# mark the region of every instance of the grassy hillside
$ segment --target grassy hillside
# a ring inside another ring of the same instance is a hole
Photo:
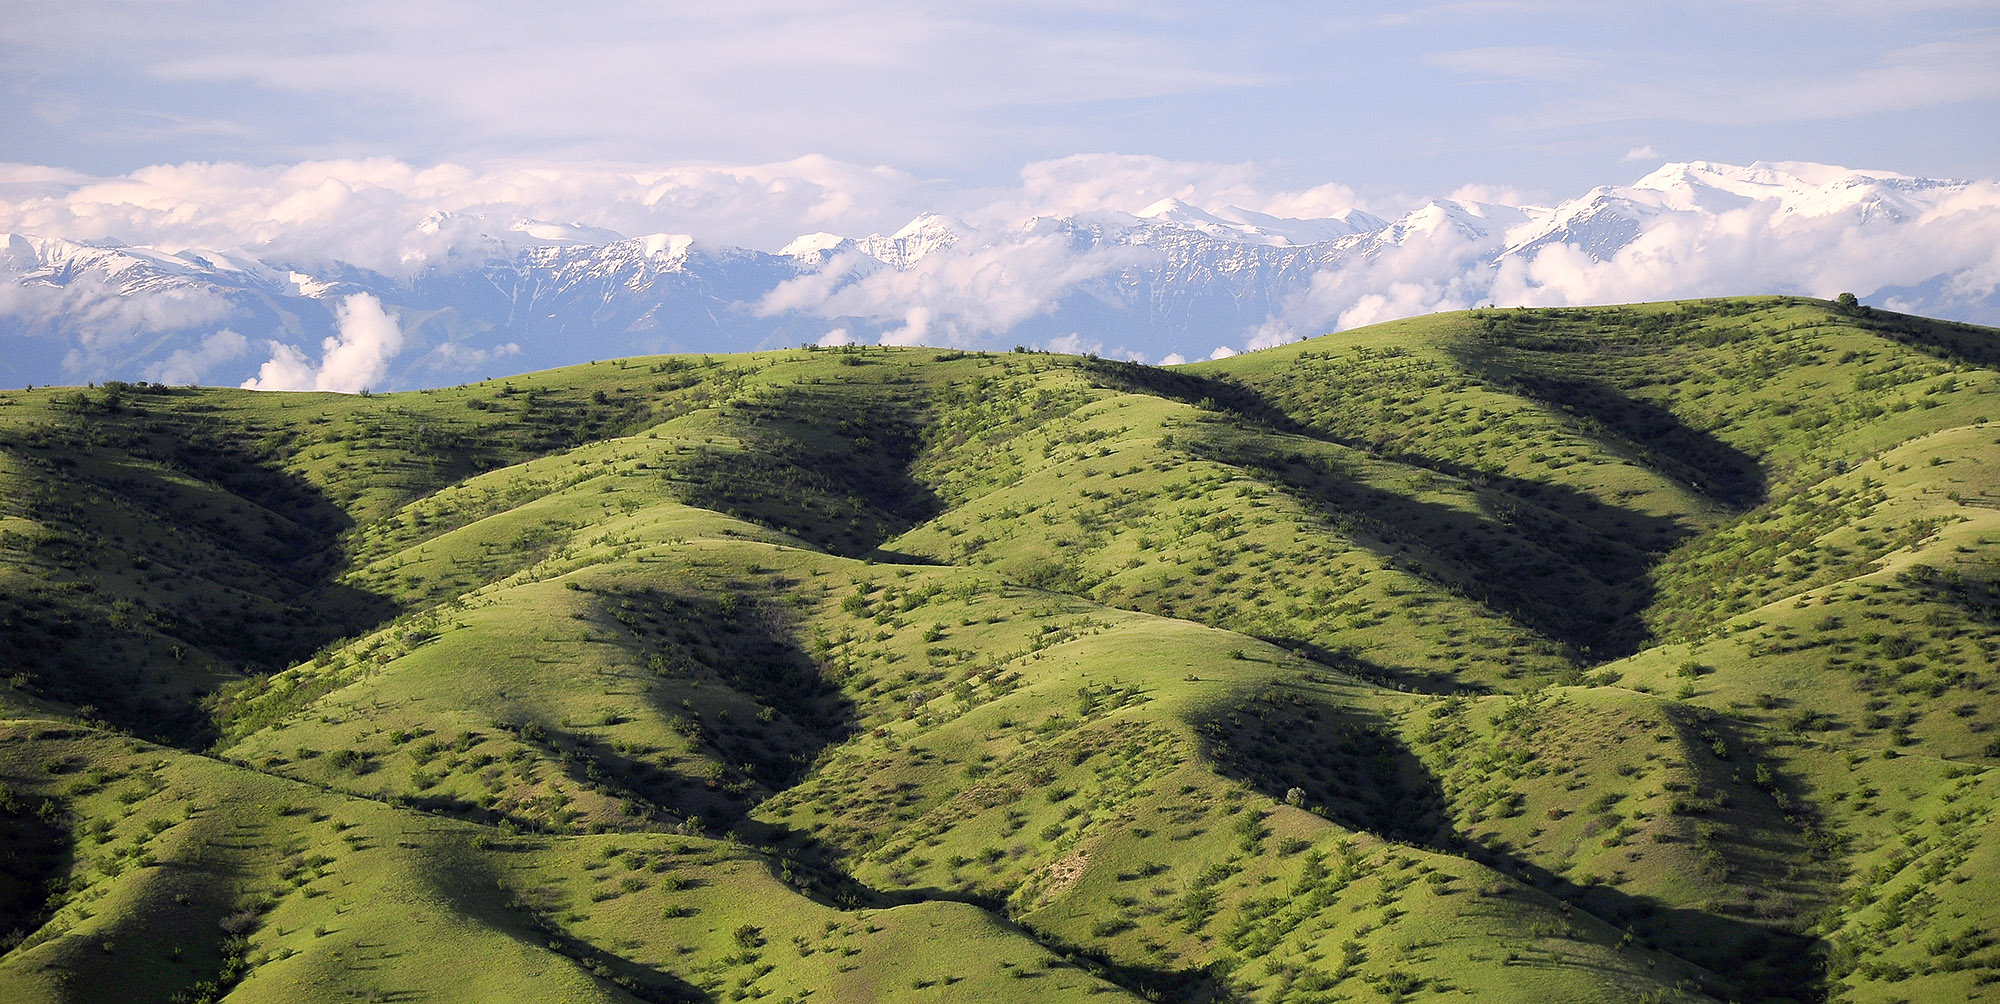
[[[1059,355],[861,348],[613,361],[413,394],[345,396],[114,385],[0,393],[0,1000],[580,1000],[1884,1001],[2000,998],[2000,423],[2000,332],[1796,299],[1437,314],[1174,370]]]

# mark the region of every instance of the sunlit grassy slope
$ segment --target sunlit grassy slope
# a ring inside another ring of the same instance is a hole
[[[1596,309],[1476,311],[1394,323],[1175,370],[1075,357],[868,348],[615,361],[419,393],[348,397],[127,386],[0,392],[0,1000],[854,1001],[1949,1000],[2000,997],[2000,584],[2000,331],[1769,297]]]

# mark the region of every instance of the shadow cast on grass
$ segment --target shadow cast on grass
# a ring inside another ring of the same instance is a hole
[[[1641,614],[1653,598],[1648,573],[1657,558],[1694,532],[1679,520],[1623,508],[1567,486],[1475,470],[1453,461],[1395,451],[1328,433],[1298,421],[1253,388],[1225,378],[1094,359],[1084,367],[1100,384],[1175,400],[1234,417],[1234,424],[1201,428],[1182,440],[1191,453],[1204,459],[1249,470],[1317,508],[1327,519],[1387,545],[1384,556],[1490,607],[1593,661],[1630,654],[1648,638]],[[1422,500],[1367,483],[1349,469],[1350,463],[1387,462],[1455,478],[1478,498],[1479,512]],[[1761,473],[1726,446],[1709,441],[1720,457],[1715,477],[1738,488],[1753,479],[1761,492]],[[1654,439],[1672,439],[1682,427],[1675,423]],[[1661,415],[1648,411],[1645,422],[1658,422]]]
[[[1285,437],[1217,428],[1183,437],[1192,455],[1249,470],[1307,504],[1387,560],[1567,646],[1588,659],[1612,658],[1637,650],[1649,635],[1641,615],[1651,601],[1650,556],[1613,535],[1566,517],[1569,509],[1609,509],[1561,486],[1541,485],[1535,494],[1511,494],[1485,477],[1463,483],[1478,506],[1474,509],[1419,498],[1368,482],[1343,457],[1323,455],[1306,444],[1290,445]],[[1622,511],[1614,516],[1641,537],[1672,537],[1672,520]]]
[[[13,950],[45,923],[54,912],[53,888],[65,883],[74,859],[75,845],[69,828],[58,822],[63,812],[59,803],[52,800],[32,806],[9,790],[0,793],[0,885],[0,933],[0,955]]]
[[[943,511],[943,503],[928,486],[912,477],[911,468],[923,446],[922,407],[894,395],[870,403],[865,413],[841,385],[801,385],[769,390],[755,401],[734,401],[722,408],[722,418],[743,448],[726,450],[705,446],[677,462],[669,475],[687,502],[797,535],[820,549],[847,557],[889,560],[880,545]]]
[[[424,850],[426,872],[435,889],[449,901],[457,917],[473,918],[488,927],[504,933],[524,945],[540,948],[573,961],[580,969],[615,987],[620,996],[651,1004],[695,1004],[716,999],[695,985],[655,964],[609,951],[570,933],[559,918],[561,903],[542,902],[531,892],[513,891],[506,869],[496,866],[491,857],[460,844],[433,845]]]
[[[319,486],[285,469],[280,457],[255,445],[244,431],[217,419],[188,391],[150,388],[89,396],[54,423],[0,430],[0,447],[45,472],[31,495],[14,501],[46,531],[32,540],[19,560],[40,573],[40,587],[0,598],[16,669],[30,674],[31,691],[136,734],[186,748],[202,748],[218,735],[204,702],[231,676],[270,673],[303,660],[329,642],[364,631],[393,617],[397,609],[387,598],[337,582],[346,562],[339,541],[353,521]]]
[[[1603,380],[1581,376],[1554,375],[1540,370],[1551,367],[1549,360],[1531,358],[1531,353],[1517,352],[1500,356],[1461,354],[1461,363],[1487,381],[1579,420],[1595,439],[1736,512],[1743,512],[1765,502],[1768,492],[1767,476],[1756,459],[1710,434],[1688,425],[1671,411],[1655,403],[1626,394]]]
[[[1603,884],[1579,885],[1514,851],[1466,840],[1454,830],[1447,792],[1387,722],[1363,710],[1335,706],[1302,692],[1272,688],[1200,724],[1204,743],[1222,771],[1274,799],[1299,804],[1344,827],[1482,863],[1633,936],[1635,941],[1675,956],[1715,976],[1707,992],[1742,1000],[1809,1002],[1822,999],[1826,970],[1824,944],[1779,925],[1780,917],[1767,924],[1717,911],[1677,908]],[[1806,855],[1805,847],[1771,835],[1763,817],[1740,811],[1714,819],[1728,867],[1759,869],[1760,877],[1788,857]]]

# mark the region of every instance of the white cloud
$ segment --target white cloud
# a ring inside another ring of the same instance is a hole
[[[837,256],[818,271],[782,283],[755,304],[764,317],[800,310],[832,319],[853,318],[884,328],[883,343],[969,345],[983,336],[1001,333],[1055,309],[1064,298],[1089,282],[1158,261],[1160,252],[1148,247],[1091,245],[1046,222],[1051,217],[1091,218],[1106,213],[1133,214],[1169,197],[1212,211],[1232,206],[1286,218],[1324,218],[1356,207],[1352,190],[1333,182],[1295,191],[1266,187],[1253,165],[1182,162],[1147,156],[1088,154],[1032,163],[1021,169],[1018,187],[960,194],[953,212],[969,223],[956,243],[928,254],[908,269],[889,268],[858,252]],[[1058,351],[1093,351],[1109,356],[1143,358],[1144,351],[1092,342],[1088,348]]]
[[[260,366],[257,376],[243,383],[242,388],[261,390],[315,390],[317,381],[317,372],[301,350],[294,346],[273,340],[268,343],[272,356]]]
[[[444,372],[467,373],[494,362],[504,360],[521,354],[522,348],[517,342],[509,342],[488,348],[475,348],[456,342],[447,341],[440,344],[424,355],[422,365],[430,370]]]
[[[850,236],[891,232],[922,212],[944,210],[984,229],[1005,230],[1032,216],[1136,212],[1169,197],[1212,211],[1234,206],[1284,218],[1322,218],[1362,206],[1352,188],[1333,182],[1297,190],[1268,183],[1253,165],[1176,161],[1147,156],[1089,154],[1030,163],[1009,187],[947,190],[896,169],[847,163],[817,154],[766,164],[675,163],[626,165],[505,162],[476,166],[448,163],[425,166],[388,158],[316,161],[273,167],[201,162],[148,166],[118,177],[90,178],[57,169],[0,164],[0,231],[161,248],[166,251],[243,248],[268,259],[303,265],[340,261],[397,275],[443,261],[451,248],[478,256],[483,234],[515,242],[529,239],[513,225],[526,219],[633,237],[659,232],[694,234],[706,243],[776,250],[801,234],[823,231]]]
[[[166,359],[147,368],[145,378],[155,382],[172,385],[188,385],[200,383],[204,377],[218,366],[236,360],[250,351],[250,341],[243,335],[227,328],[206,337],[197,349],[179,349],[170,354]]]
[[[657,232],[695,233],[717,243],[775,249],[804,231],[831,230],[854,233],[893,229],[918,211],[924,186],[904,172],[810,156],[772,164],[585,165],[527,164],[417,166],[390,159],[316,161],[269,169],[224,163],[157,165],[114,178],[92,179],[16,165],[0,176],[0,231],[160,247],[165,250],[249,248],[264,256],[308,264],[337,260],[394,273],[437,261],[454,245],[476,251],[481,233],[520,240],[512,225],[522,219],[551,221],[635,236]]]
[[[1104,342],[1097,340],[1088,340],[1075,331],[1049,339],[1042,347],[1047,351],[1070,355],[1104,355]]]
[[[1187,361],[1186,357],[1180,353],[1174,352],[1167,355],[1161,360],[1160,365],[1165,366],[1176,366],[1185,364]]]
[[[835,328],[819,338],[815,344],[821,347],[839,347],[857,344],[857,339],[845,328]]]
[[[1352,188],[1336,183],[1325,183],[1297,191],[1270,184],[1254,164],[1177,161],[1155,156],[1092,153],[1033,162],[1020,169],[1016,188],[972,193],[977,200],[954,210],[963,218],[978,224],[1008,224],[1037,215],[1066,216],[1106,212],[1133,214],[1169,197],[1211,211],[1233,206],[1286,218],[1326,218],[1344,210],[1364,208]]]
[[[1218,360],[1230,358],[1239,354],[1238,350],[1226,345],[1219,345],[1212,350],[1208,357],[1211,360]]]
[[[1335,329],[1477,304],[1584,304],[1759,292],[1884,294],[1943,315],[1988,321],[2000,275],[2000,183],[1945,185],[1815,164],[1679,165],[1649,174],[1643,187],[1603,191],[1554,209],[1520,208],[1520,192],[1478,185],[1403,216],[1385,232],[1298,251],[1290,270],[1234,268],[1256,260],[1247,251],[1230,260],[1192,258],[1196,286],[1182,287],[1169,248],[1103,242],[1116,221],[1104,215],[1175,196],[1198,206],[1338,212],[1349,193],[1338,184],[1293,191],[1266,189],[1253,168],[1102,154],[1029,164],[1017,186],[955,195],[969,210],[955,240],[898,269],[857,251],[834,252],[815,273],[730,287],[787,339],[971,346],[1036,341],[1058,350],[1132,359],[1218,340],[1252,351]],[[876,199],[902,215],[927,189],[908,177],[812,157],[778,165],[566,171],[556,167],[415,167],[395,161],[324,162],[269,169],[215,164],[152,168],[118,179],[80,181],[62,172],[0,167],[0,229],[33,219],[206,238],[225,245],[240,226],[272,247],[341,249],[388,259],[461,245],[489,219],[533,217],[597,227],[762,212],[776,233],[870,219]],[[0,337],[54,335],[72,339],[71,373],[146,372],[181,383],[214,371],[234,342],[198,338],[232,317],[230,303],[201,286],[143,288],[131,296],[82,269],[64,285],[0,281]],[[372,296],[337,301],[338,333],[318,348],[274,342],[250,386],[349,390],[407,381],[410,369],[460,373],[521,353],[518,342],[482,349],[447,340],[389,377],[405,340],[394,315]],[[1583,246],[1534,242],[1539,226],[1596,218],[1600,240]],[[0,267],[27,275],[37,270],[35,240],[0,244]],[[1269,317],[1242,316],[1245,277],[1253,275]],[[1057,208],[1083,215],[1073,224],[1023,217]],[[462,213],[421,228],[419,210]],[[691,226],[704,247],[724,244]]]
[[[1555,103],[1530,116],[1537,127],[1554,128],[1605,122],[1658,119],[1740,126],[1827,121],[2000,99],[2000,30],[1966,33],[1958,37],[1885,51],[1867,65],[1832,59],[1772,65],[1818,67],[1818,73],[1799,70],[1752,80],[1737,74],[1685,73],[1666,78],[1603,82],[1587,97]]]
[[[238,96],[235,110],[269,129],[270,114],[240,96],[299,109],[315,140],[394,136],[407,148],[420,136],[435,149],[564,149],[595,158],[662,149],[752,160],[787,156],[799,150],[855,150],[930,163],[968,146],[1011,142],[1021,130],[994,112],[1149,99],[1240,86],[1266,79],[1259,63],[1216,48],[1185,28],[1189,13],[1128,4],[1094,4],[1088,13],[1046,4],[942,5],[896,0],[860,5],[801,0],[762,0],[708,7],[609,0],[572,11],[455,0],[416,4],[371,0],[332,5],[281,0],[252,6],[199,2],[173,5],[172,13],[84,4],[37,4],[0,23],[0,40],[33,54],[31,66],[84,88],[90,71],[111,63],[125,81],[159,83],[193,106],[214,91]],[[331,115],[324,106],[359,112],[351,116]]]
[[[270,341],[272,356],[243,387],[258,390],[312,390],[355,393],[380,383],[388,371],[388,364],[403,348],[403,335],[395,319],[387,314],[376,297],[366,294],[347,296],[336,308],[338,334],[323,340],[320,363],[315,367],[298,347]]]
[[[1246,342],[1246,348],[1251,351],[1275,347],[1299,340],[1306,335],[1283,319],[1277,318],[1270,318],[1251,332]]]
[[[1621,162],[1651,162],[1659,160],[1661,156],[1657,149],[1650,145],[1643,145],[1630,149],[1620,158]]]
[[[153,336],[214,324],[228,317],[233,309],[228,301],[205,288],[187,286],[121,290],[112,279],[88,271],[61,285],[39,282],[19,282],[15,276],[0,274],[0,331],[8,335],[64,338],[71,346],[64,356],[63,369],[67,374],[86,376],[120,365]]]
[[[68,169],[41,165],[0,162],[0,190],[10,187],[38,187],[52,185],[72,185],[81,184],[89,180],[88,176]]]
[[[1812,214],[1791,211],[1777,200],[1758,200],[1721,213],[1677,213],[1652,222],[1634,241],[1600,261],[1572,245],[1549,245],[1530,256],[1504,259],[1494,276],[1491,296],[1496,302],[1547,305],[1609,303],[1684,297],[1773,292],[1829,297],[1846,290],[1865,295],[1880,288],[1919,284],[1943,274],[1958,296],[1990,297],[2000,283],[2000,184],[1976,182],[1946,195],[1902,222],[1885,217],[1881,208],[1861,205]]]
[[[0,23],[0,87],[17,97],[9,157],[112,171],[151,161],[224,158],[257,164],[366,155],[485,165],[530,156],[578,165],[648,161],[777,164],[813,151],[850,163],[899,165],[918,178],[985,184],[1030,158],[1077,149],[1168,152],[1216,166],[1226,189],[1231,161],[1255,160],[1292,178],[1282,187],[1252,177],[1253,195],[1307,187],[1316,171],[1372,192],[1443,192],[1475,157],[1499,180],[1532,188],[1572,184],[1578,156],[1604,155],[1602,120],[1670,121],[1643,134],[1664,147],[1735,152],[1754,140],[1776,155],[1847,158],[1891,150],[1910,169],[1961,170],[1992,161],[1995,66],[1993,4],[1959,0],[1693,3],[1642,6],[1494,0],[1412,6],[1383,0],[1357,5],[1015,2],[995,4],[765,0],[702,6],[609,0],[562,7],[465,1],[229,4],[211,0],[127,3],[12,3]],[[1806,123],[1774,133],[1686,127],[1686,123]],[[656,226],[730,242],[716,227]],[[1116,203],[1135,193],[1113,186],[1091,200]],[[1524,113],[1553,130],[1511,129]],[[1931,113],[1897,119],[1875,113],[1905,109]],[[740,242],[772,248],[788,234]],[[1198,177],[1163,189],[1209,187]]]
[[[1813,165],[1762,165],[1754,169],[1717,168],[1724,176],[1707,180],[1739,194],[1712,199],[1697,192],[1689,205],[1676,193],[1656,193],[1664,211],[1642,210],[1633,240],[1598,257],[1575,243],[1544,244],[1525,254],[1501,254],[1504,244],[1534,236],[1542,220],[1564,218],[1568,206],[1532,213],[1527,223],[1480,239],[1454,226],[1411,227],[1400,243],[1383,247],[1344,266],[1321,273],[1248,339],[1252,350],[1282,343],[1298,335],[1495,302],[1505,305],[1579,305],[1772,292],[1819,296],[1917,286],[1944,276],[1940,293],[1955,307],[1990,300],[2000,288],[2000,184],[1983,182],[1936,190],[1920,198],[1898,195],[1898,186],[1874,189],[1850,172]],[[1723,208],[1703,208],[1704,199]]]
[[[903,312],[904,323],[902,327],[884,332],[880,338],[880,344],[892,346],[911,346],[928,344],[931,336],[932,314],[930,308],[920,305],[906,308]],[[943,340],[948,344],[958,344],[953,335],[947,335]]]
[[[1262,197],[1254,185],[1255,170],[1249,165],[1173,161],[1158,157],[1103,153],[1077,155],[1031,163],[1020,169],[1018,189],[1001,197],[984,209],[1009,221],[1033,215],[1072,215],[1105,211],[1135,213],[1167,197],[1203,206],[1237,200],[1254,201]]]
[[[1519,46],[1515,47],[1488,47],[1436,52],[1426,55],[1425,62],[1457,73],[1486,78],[1568,81],[1598,74],[1604,66],[1602,60],[1551,46]]]
[[[1365,293],[1337,317],[1336,326],[1341,329],[1353,328],[1445,309],[1457,309],[1470,304],[1445,298],[1438,283],[1414,281],[1400,281],[1389,284],[1385,291]]]
[[[1297,219],[1320,219],[1329,218],[1348,210],[1362,209],[1362,201],[1352,187],[1337,183],[1326,183],[1296,192],[1281,191],[1246,199],[1236,204],[1242,207],[1282,218]]]
[[[1531,205],[1541,201],[1541,196],[1524,192],[1514,187],[1479,183],[1469,183],[1458,187],[1446,197],[1448,201],[1515,207]]]
[[[765,316],[804,310],[829,318],[853,317],[892,327],[880,337],[883,344],[971,345],[980,336],[1004,332],[1036,316],[1052,311],[1063,296],[1081,283],[1145,259],[1150,252],[1132,247],[1104,247],[1078,251],[1061,234],[1014,231],[987,242],[966,239],[925,256],[908,269],[887,268],[859,253],[838,256],[821,271],[781,283],[755,305],[758,313]]]
[[[9,318],[29,331],[59,323],[78,332],[85,345],[118,345],[146,333],[172,331],[212,323],[225,317],[232,309],[228,301],[203,288],[178,287],[124,291],[95,273],[86,273],[65,284],[0,282],[0,317]]]
[[[1385,244],[1343,266],[1315,274],[1306,289],[1288,298],[1279,312],[1252,334],[1250,348],[1265,348],[1291,341],[1298,337],[1441,310],[1462,309],[1481,301],[1491,281],[1490,263],[1505,245],[1504,229],[1496,219],[1486,236],[1476,236],[1455,224],[1453,213],[1465,209],[1449,203],[1434,205],[1404,218],[1401,242]]]

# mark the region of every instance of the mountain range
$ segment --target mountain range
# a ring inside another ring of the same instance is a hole
[[[890,235],[807,234],[774,252],[711,244],[697,235],[622,236],[596,226],[434,211],[407,224],[443,249],[385,267],[350,265],[334,248],[310,261],[253,246],[217,250],[123,245],[56,234],[6,235],[0,260],[0,382],[13,385],[110,379],[353,390],[437,386],[504,371],[656,351],[736,351],[859,341],[989,349],[1022,345],[1170,363],[1283,343],[1310,334],[1411,314],[1484,305],[1563,304],[1768,291],[1825,296],[1850,290],[1877,304],[1979,322],[2000,321],[1999,192],[1995,185],[1794,163],[1743,166],[1671,163],[1625,187],[1601,187],[1553,206],[1517,205],[1499,197],[1436,199],[1391,220],[1352,210],[1313,220],[1165,199],[1136,213],[1093,212],[971,224],[929,213]],[[360,336],[344,327],[357,296],[393,331]]]

